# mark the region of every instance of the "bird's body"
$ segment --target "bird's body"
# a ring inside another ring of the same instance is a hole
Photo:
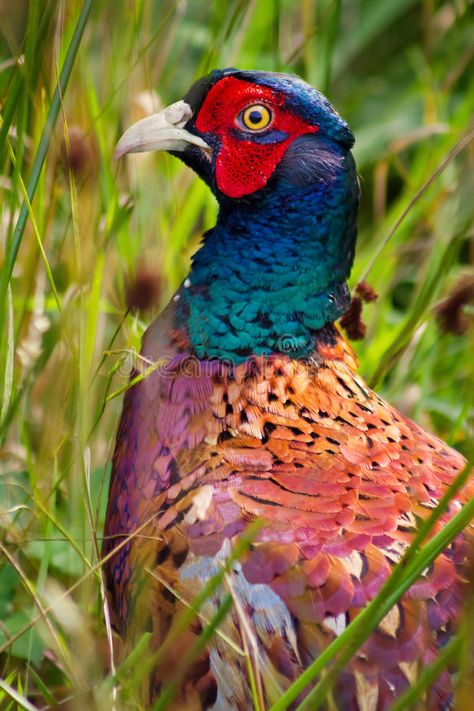
[[[105,563],[114,624],[132,642],[151,629],[154,647],[165,644],[166,654],[157,657],[150,687],[151,697],[177,680],[172,708],[247,711],[255,694],[267,709],[375,595],[412,540],[419,523],[426,518],[464,465],[462,457],[384,402],[360,380],[354,355],[333,322],[347,309],[346,277],[353,258],[358,192],[347,127],[322,97],[294,78],[231,71],[214,73],[187,95],[194,114],[186,129],[209,142],[213,125],[217,133],[227,114],[264,106],[276,112],[270,125],[279,151],[247,176],[231,144],[236,128],[213,145],[213,159],[202,157],[196,143],[185,159],[213,186],[221,205],[218,222],[197,254],[188,279],[145,335],[142,352],[145,366],[157,366],[127,392],[115,451],[105,532],[104,555],[121,546]],[[342,711],[384,711],[436,656],[457,623],[468,561],[468,534],[460,535],[388,614],[341,675],[327,706]],[[177,636],[178,615],[221,568],[239,538],[256,519],[263,521],[250,546],[231,565],[202,608],[201,618]],[[205,649],[176,677],[178,662],[190,650],[205,622],[211,619],[228,591],[232,597],[232,610]],[[430,690],[426,708],[439,711],[452,705],[451,678],[445,671]],[[296,89],[305,95],[292,122],[277,123],[285,100],[279,95]],[[474,491],[471,483],[453,500],[437,527],[442,526]],[[260,132],[251,152],[272,144],[267,134]],[[240,97],[235,108],[225,93]],[[321,116],[310,113],[315,100]],[[245,134],[242,147],[253,141]]]

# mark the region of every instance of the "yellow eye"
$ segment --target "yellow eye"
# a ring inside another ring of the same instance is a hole
[[[259,104],[253,104],[244,109],[241,115],[241,119],[244,126],[248,129],[256,131],[262,130],[268,126],[272,119],[272,113],[266,106]]]

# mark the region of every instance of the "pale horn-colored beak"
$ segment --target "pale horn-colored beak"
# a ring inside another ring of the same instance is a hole
[[[193,112],[189,104],[181,100],[169,106],[160,112],[149,116],[137,122],[127,129],[118,142],[114,152],[114,158],[118,159],[125,154],[152,151],[174,151],[183,152],[190,143],[203,149],[207,154],[211,153],[211,147],[201,138],[184,129],[185,124],[192,118]]]

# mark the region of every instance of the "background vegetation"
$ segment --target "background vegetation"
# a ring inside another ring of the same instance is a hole
[[[121,129],[141,116],[180,98],[195,79],[219,65],[295,72],[324,91],[353,128],[362,187],[359,246],[351,286],[364,277],[380,295],[365,311],[367,337],[355,344],[363,375],[400,409],[469,455],[472,434],[474,357],[473,352],[474,150],[469,134],[474,128],[474,12],[469,0],[215,0],[96,0],[0,0],[0,539],[0,708],[110,708],[114,698],[110,658],[122,683],[135,660],[122,661],[116,641],[114,652],[104,627],[99,552],[111,448],[133,353],[151,316],[165,304],[183,277],[203,230],[213,224],[216,206],[206,188],[175,160],[165,155],[134,156],[116,166],[111,155]],[[132,696],[131,684],[123,683],[122,699]],[[435,305],[448,298],[437,319]],[[406,216],[391,237],[393,227],[406,210]]]

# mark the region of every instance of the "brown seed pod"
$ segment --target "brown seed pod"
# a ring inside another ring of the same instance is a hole
[[[460,335],[464,334],[468,329],[470,322],[463,310],[464,305],[474,303],[474,275],[462,277],[454,287],[449,295],[437,305],[435,312],[438,324],[441,330],[445,332]]]
[[[356,287],[355,291],[356,295],[352,297],[349,307],[340,320],[341,327],[345,330],[348,337],[352,340],[360,340],[364,338],[366,333],[367,328],[362,319],[363,303],[367,303],[374,302],[378,297],[375,291],[370,285],[365,282],[359,282]]]
[[[97,151],[92,137],[77,125],[71,125],[68,129],[68,140],[63,138],[60,149],[60,159],[63,172],[67,177],[70,173],[76,178],[83,178],[87,177],[95,172],[97,168]]]
[[[127,308],[132,311],[145,312],[158,305],[161,293],[161,281],[159,276],[148,268],[143,266],[138,268],[135,275],[129,282],[126,291],[126,295],[125,299]]]
[[[357,294],[363,302],[368,303],[373,302],[377,300],[378,296],[372,286],[363,281],[358,283],[355,290]]]

